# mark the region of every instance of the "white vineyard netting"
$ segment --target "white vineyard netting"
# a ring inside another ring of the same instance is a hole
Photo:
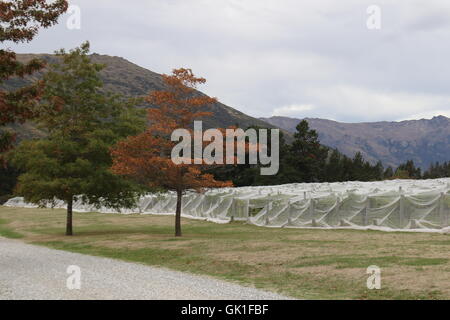
[[[367,228],[383,230],[404,230],[408,229],[428,231],[448,229],[450,217],[450,178],[430,180],[398,180],[375,182],[313,183],[302,183],[271,186],[212,189],[202,194],[188,191],[183,197],[182,212],[183,217],[208,220],[219,223],[227,223],[233,220],[246,221],[257,226],[303,228]],[[136,208],[120,210],[120,213],[163,214],[174,214],[176,207],[176,193],[169,192],[162,194],[153,194],[142,197]],[[114,213],[118,211],[107,208],[98,208],[78,200],[73,205],[74,211]],[[4,206],[19,207],[34,207],[24,202],[23,198],[12,198]],[[50,207],[64,208],[66,203],[56,200]]]

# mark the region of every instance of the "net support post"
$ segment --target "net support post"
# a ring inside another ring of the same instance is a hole
[[[370,208],[370,198],[367,196],[364,207],[363,212],[363,225],[366,226],[368,225],[369,212]]]
[[[311,198],[310,200],[309,209],[311,219],[314,219],[315,210],[315,206],[314,199]]]
[[[267,206],[267,210],[265,216],[265,225],[269,225],[270,221],[269,218],[269,214],[272,209],[272,204],[270,201]]]
[[[292,223],[292,211],[293,207],[292,206],[292,202],[290,201],[288,201],[288,206],[287,211],[288,209],[288,215],[287,224],[289,227]]]
[[[405,216],[405,198],[403,194],[400,195],[399,206],[399,220],[400,224],[399,227],[401,228],[403,224]]]
[[[443,228],[447,227],[449,223],[449,215],[447,211],[446,213],[445,206],[445,193],[443,192],[441,192],[441,194],[439,198],[439,214],[441,222]]]
[[[249,199],[246,199],[244,202],[244,217],[245,217],[247,222],[250,221],[250,213],[249,215],[250,208],[249,203]]]
[[[231,208],[231,213],[230,222],[233,222],[234,220],[234,219],[236,212],[236,201],[233,197]]]

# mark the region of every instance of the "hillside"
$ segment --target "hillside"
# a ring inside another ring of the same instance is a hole
[[[93,62],[107,65],[105,69],[101,71],[101,75],[104,82],[104,90],[130,96],[144,96],[153,90],[160,90],[164,88],[164,84],[161,75],[141,67],[122,58],[105,55],[94,54],[90,56]],[[219,128],[237,125],[238,127],[245,128],[252,125],[257,125],[263,127],[272,127],[271,125],[259,119],[254,118],[219,102],[206,109],[206,111],[212,112],[212,116],[208,117],[203,120],[205,128]],[[31,137],[41,133],[31,123],[24,125],[17,125],[11,126],[18,134],[19,140]],[[14,79],[7,82],[4,86],[6,88],[17,88],[43,76],[41,71],[26,79]],[[55,62],[57,58],[53,55],[47,54],[36,55],[32,54],[18,54],[18,60],[23,61],[27,61],[33,58],[40,58],[50,63]],[[151,107],[151,105],[147,104],[141,107]]]
[[[440,116],[429,120],[417,120],[397,122],[353,123],[344,123],[328,120],[307,118],[311,127],[319,132],[321,142],[325,145],[338,149],[345,154],[352,156],[359,150],[367,160],[374,162],[381,160],[385,166],[389,165],[394,167],[411,158],[420,166],[424,168],[428,167],[431,162],[450,160],[450,119]],[[164,89],[164,84],[161,75],[141,67],[122,58],[105,55],[94,54],[90,56],[94,62],[105,64],[106,68],[101,73],[104,84],[104,90],[119,93],[130,96],[146,96],[150,91]],[[219,102],[211,106],[206,110],[212,112],[212,116],[204,119],[204,128],[215,128],[236,125],[242,128],[246,128],[251,125],[257,125],[263,127],[277,127],[293,133],[300,119],[284,117],[276,117],[256,119]],[[18,134],[20,140],[43,135],[32,123],[11,126]],[[8,88],[16,88],[41,77],[43,73],[38,73],[27,79],[14,79],[7,82],[4,86]],[[19,60],[25,61],[38,57],[51,63],[56,61],[56,57],[48,54],[37,55],[29,54],[18,54]],[[292,140],[291,136],[286,134],[287,141]],[[147,104],[141,107],[152,107]]]
[[[351,156],[360,151],[368,161],[374,162],[381,160],[385,166],[396,166],[409,159],[413,159],[415,163],[423,168],[427,168],[431,162],[437,162],[450,161],[450,118],[439,116],[429,120],[425,119],[396,122],[350,123],[343,123],[324,119],[306,118],[312,128],[318,131],[321,142],[325,145],[338,149],[345,154]],[[293,133],[300,119],[284,117],[261,118],[261,119]]]

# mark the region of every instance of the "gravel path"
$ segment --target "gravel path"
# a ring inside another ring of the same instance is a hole
[[[50,249],[0,237],[0,300],[5,299],[190,299],[194,300],[203,299],[286,299],[286,297],[252,288],[244,287],[204,276],[200,276],[132,263]],[[67,273],[67,268],[72,265],[79,266],[81,271],[81,288],[72,290],[67,289],[67,279],[72,275]]]

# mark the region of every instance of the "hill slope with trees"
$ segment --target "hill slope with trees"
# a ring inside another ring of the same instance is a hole
[[[425,169],[435,162],[442,162],[450,160],[450,119],[443,116],[438,116],[431,119],[411,120],[398,122],[344,123],[324,119],[306,118],[310,127],[318,132],[321,142],[329,147],[338,149],[347,156],[352,157],[359,151],[371,164],[381,160],[383,165],[395,167],[411,159],[421,168]],[[295,128],[301,120],[295,118],[281,117],[261,118],[261,119],[290,132],[295,132]]]

